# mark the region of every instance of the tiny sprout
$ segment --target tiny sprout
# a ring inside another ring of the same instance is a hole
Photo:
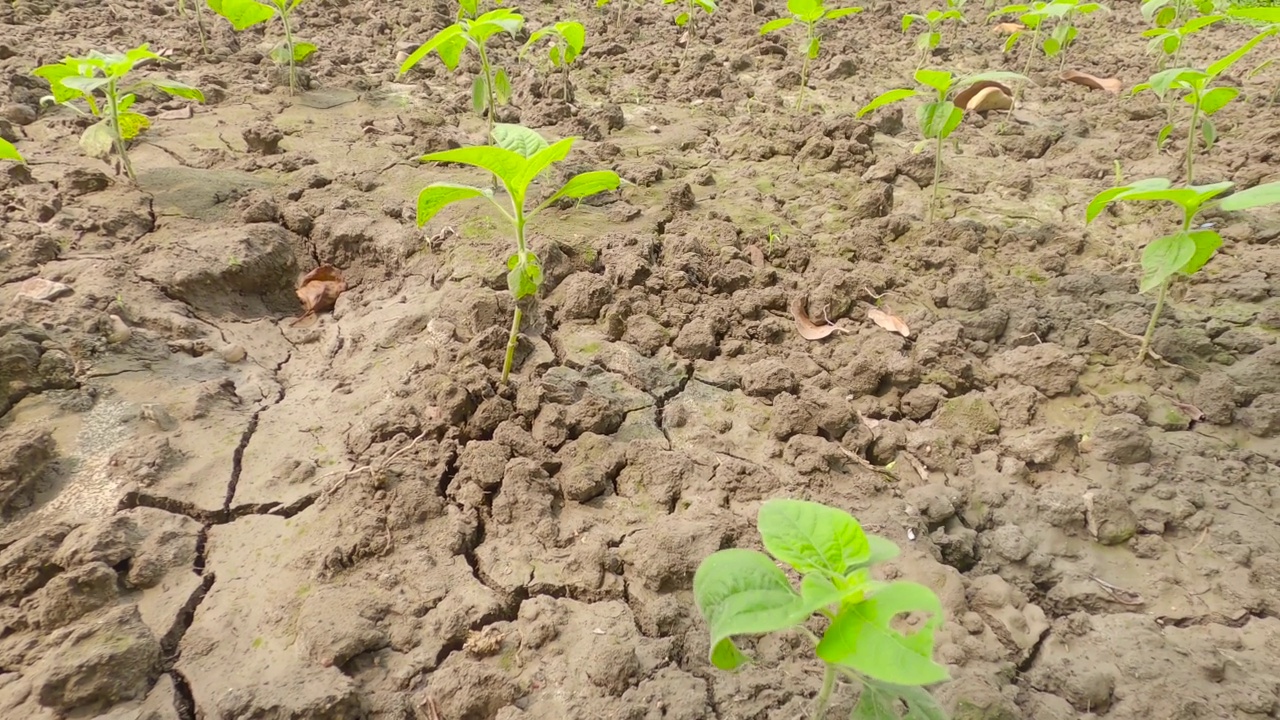
[[[916,41],[916,47],[920,54],[917,63],[917,69],[923,66],[927,58],[939,47],[942,37],[941,32],[943,24],[949,21],[964,23],[965,19],[960,8],[963,4],[963,0],[947,0],[947,10],[934,9],[923,14],[909,13],[902,16],[902,32],[907,32],[914,23],[921,22],[927,24],[927,29],[918,35]]]
[[[1086,210],[1086,224],[1091,223],[1110,203],[1124,201],[1160,201],[1173,203],[1183,210],[1183,221],[1178,231],[1151,241],[1145,248],[1142,255],[1143,274],[1139,286],[1139,292],[1158,291],[1156,304],[1142,340],[1138,359],[1139,363],[1145,360],[1155,328],[1164,305],[1170,281],[1177,275],[1191,276],[1206,265],[1223,243],[1221,236],[1207,223],[1195,229],[1197,214],[1211,207],[1226,211],[1240,211],[1268,205],[1280,204],[1280,182],[1268,183],[1235,193],[1220,200],[1213,199],[1233,187],[1234,183],[1228,181],[1209,185],[1174,187],[1168,179],[1154,178],[1103,191],[1092,199]]]
[[[532,209],[526,209],[529,186],[554,164],[564,160],[576,139],[571,137],[549,145],[536,131],[517,125],[497,124],[492,137],[495,145],[458,148],[429,154],[422,157],[422,161],[465,164],[489,171],[504,185],[510,201],[509,209],[498,203],[492,190],[466,185],[443,182],[432,183],[420,192],[417,203],[417,224],[421,227],[451,203],[480,197],[490,202],[510,224],[515,240],[516,250],[507,260],[507,286],[516,302],[502,373],[502,383],[507,383],[513,363],[523,316],[520,300],[537,294],[543,282],[543,272],[539,259],[527,242],[526,227],[529,220],[561,198],[580,199],[602,192],[617,189],[621,180],[613,171],[589,171],[573,176],[545,200]]]
[[[687,36],[682,55],[682,60],[687,57],[688,49],[695,37],[695,19],[694,12],[695,8],[700,9],[706,14],[710,16],[717,10],[717,3],[713,0],[684,0],[685,9],[674,18],[675,25],[686,29]],[[680,0],[663,0],[663,4],[672,4]]]
[[[279,65],[288,67],[290,93],[298,91],[296,65],[304,61],[319,49],[314,44],[296,41],[293,32],[292,12],[303,0],[207,0],[210,8],[217,14],[228,20],[237,32],[265,22],[277,16],[281,19],[285,40],[273,48],[270,54],[273,60]],[[206,0],[196,0],[197,4]]]
[[[25,164],[25,160],[13,144],[0,137],[0,160],[5,160],[15,162],[21,164]]]
[[[127,152],[127,142],[151,125],[148,117],[130,109],[136,101],[136,92],[149,86],[174,96],[202,102],[205,98],[198,89],[177,81],[162,79],[148,79],[124,86],[125,77],[138,65],[148,60],[158,60],[161,56],[149,50],[145,43],[124,53],[104,53],[92,51],[85,57],[67,57],[62,63],[43,65],[32,72],[49,83],[52,95],[42,100],[64,105],[83,115],[90,115],[100,119],[85,130],[80,139],[81,146],[89,156],[105,159],[114,148],[127,177],[136,183],[136,177]],[[83,100],[90,110],[87,114],[72,103],[77,100]],[[97,99],[100,92],[102,103]]]
[[[923,140],[917,144],[915,152],[919,152],[931,139],[934,144],[935,158],[931,200],[929,204],[927,222],[932,223],[938,199],[943,141],[949,137],[963,119],[964,111],[952,101],[956,93],[976,83],[986,81],[1025,80],[1024,76],[1013,73],[1000,71],[981,73],[957,79],[950,72],[931,69],[920,69],[914,75],[916,82],[928,89],[899,88],[883,93],[858,111],[858,117],[885,106],[913,97],[923,97],[927,101],[917,109],[916,115]]]
[[[775,19],[764,24],[759,32],[762,36],[789,26],[797,22],[803,24],[804,28],[801,45],[804,56],[801,72],[797,109],[802,110],[805,90],[807,86],[810,63],[819,56],[820,48],[819,26],[827,21],[838,19],[861,12],[863,8],[855,7],[846,7],[827,10],[824,6],[822,0],[788,0],[787,8],[793,17]]]
[[[495,34],[504,33],[514,37],[524,24],[523,16],[507,8],[499,8],[478,16],[478,0],[459,0],[460,10],[458,21],[442,29],[410,55],[399,68],[402,76],[434,50],[450,72],[458,68],[464,50],[469,46],[476,50],[481,66],[481,74],[474,79],[472,86],[473,111],[486,117],[490,136],[495,128],[497,107],[508,102],[512,93],[510,82],[505,70],[493,66],[488,54],[487,43]]]
[[[538,41],[549,37],[553,42],[547,53],[552,66],[560,70],[563,77],[565,103],[573,100],[572,87],[570,81],[570,67],[582,52],[585,44],[586,34],[584,26],[580,23],[572,21],[564,21],[540,29],[532,34],[520,52],[523,57]]]

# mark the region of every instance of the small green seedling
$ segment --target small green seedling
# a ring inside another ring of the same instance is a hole
[[[15,162],[21,164],[25,164],[25,160],[13,144],[0,137],[0,160],[5,160]]]
[[[1194,227],[1196,215],[1212,206],[1225,211],[1240,211],[1268,205],[1280,204],[1280,182],[1268,183],[1235,193],[1217,201],[1213,199],[1235,185],[1230,181],[1202,186],[1173,187],[1169,179],[1156,178],[1102,191],[1088,204],[1085,223],[1091,223],[1110,203],[1124,201],[1160,201],[1173,203],[1183,210],[1183,221],[1178,231],[1151,241],[1142,252],[1143,275],[1139,287],[1140,292],[1158,291],[1156,305],[1142,340],[1138,360],[1139,364],[1146,359],[1157,322],[1164,305],[1170,281],[1177,275],[1191,276],[1206,265],[1223,243],[1221,236],[1209,226]]]
[[[503,32],[514,37],[524,24],[524,17],[507,8],[501,8],[479,15],[478,0],[459,0],[460,12],[458,21],[438,32],[405,60],[399,71],[402,76],[432,52],[436,52],[448,70],[456,70],[467,47],[475,48],[481,65],[481,73],[472,82],[472,99],[474,111],[487,117],[488,133],[492,136],[496,121],[497,108],[509,101],[512,91],[507,73],[500,67],[495,68],[489,57],[486,43],[496,35]]]
[[[284,40],[271,51],[271,58],[279,65],[288,67],[290,93],[298,91],[296,66],[307,59],[318,49],[316,45],[296,40],[293,33],[294,27],[292,13],[302,0],[225,0],[206,0],[214,12],[228,20],[237,32],[265,22],[277,16],[282,20]]]
[[[1264,25],[1264,32],[1280,35],[1280,7],[1251,7],[1247,8],[1236,8],[1229,11],[1227,15],[1233,19],[1245,21],[1251,23],[1259,23]],[[1280,62],[1280,56],[1267,59],[1261,63],[1248,74],[1250,79],[1271,65]],[[1280,85],[1277,85],[1268,102],[1268,109],[1280,96]]]
[[[1078,17],[1109,10],[1106,6],[1096,2],[1077,2],[1073,0],[1054,0],[1050,2],[1039,2],[1007,6],[992,13],[988,18],[1010,14],[1019,14],[1018,21],[1032,31],[1032,44],[1037,45],[1048,59],[1059,58],[1060,67],[1065,66],[1067,52],[1078,36],[1076,21]],[[1010,35],[1004,46],[1004,53],[1012,51],[1021,38],[1026,34],[1026,30],[1020,30]],[[1029,74],[1034,51],[1028,57],[1023,75]]]
[[[521,51],[523,57],[536,43],[545,38],[552,39],[552,44],[548,51],[549,59],[553,68],[559,69],[563,77],[565,102],[571,102],[573,98],[570,76],[570,67],[583,51],[586,37],[585,27],[580,23],[572,21],[566,21],[542,28],[532,34]]]
[[[1225,19],[1224,15],[1211,15],[1191,18],[1179,27],[1159,26],[1147,30],[1142,33],[1143,37],[1151,38],[1148,44],[1148,52],[1161,54],[1159,68],[1163,69],[1169,64],[1176,64],[1185,38]]]
[[[1219,14],[1233,3],[1226,0],[1145,0],[1140,7],[1140,11],[1145,20],[1158,28],[1169,28],[1177,21],[1188,22],[1197,11],[1203,15]]]
[[[907,718],[927,719],[944,717],[940,708],[923,686],[949,680],[948,670],[933,660],[934,634],[943,621],[943,607],[934,592],[924,585],[905,581],[883,582],[872,579],[870,569],[899,555],[898,547],[884,538],[865,534],[858,522],[844,511],[811,502],[773,499],[762,504],[756,521],[767,554],[745,549],[724,549],[705,558],[693,576],[694,599],[710,631],[710,660],[718,669],[734,671],[751,660],[734,644],[734,636],[750,636],[792,630],[810,639],[825,671],[813,718],[820,719],[825,715],[837,677],[842,676],[862,688],[851,718],[898,719],[898,701],[908,704]],[[895,628],[894,619],[907,613],[928,615],[911,634]],[[814,615],[824,617],[827,627],[820,638],[805,626]],[[784,563],[801,577],[798,590],[777,562]]]
[[[908,13],[902,16],[902,32],[908,32],[911,26],[917,22],[927,24],[927,29],[918,35],[915,44],[919,54],[917,65],[917,69],[923,66],[928,57],[939,47],[942,39],[942,26],[949,21],[965,24],[966,20],[961,9],[965,0],[946,0],[948,7],[944,10],[933,9],[923,14]]]
[[[1164,70],[1153,75],[1145,82],[1137,85],[1132,89],[1131,94],[1147,91],[1154,93],[1162,102],[1178,93],[1191,108],[1188,124],[1188,138],[1185,156],[1185,181],[1189,184],[1194,183],[1194,159],[1198,133],[1207,151],[1212,148],[1218,136],[1216,127],[1211,118],[1240,94],[1240,89],[1233,87],[1210,87],[1217,78],[1245,55],[1259,42],[1274,31],[1268,30],[1256,36],[1229,55],[1217,61],[1204,70],[1183,67]],[[1171,135],[1175,123],[1171,121],[1162,128],[1157,137],[1157,147],[1162,147]]]
[[[957,79],[950,72],[931,69],[922,69],[915,72],[914,78],[924,89],[901,88],[888,91],[877,97],[858,111],[857,116],[861,117],[874,110],[913,97],[921,97],[927,101],[917,108],[916,115],[923,140],[916,145],[915,152],[921,151],[931,140],[934,144],[935,159],[932,195],[928,210],[927,222],[932,223],[938,199],[943,141],[947,139],[963,120],[964,111],[951,100],[956,93],[978,82],[987,81],[1003,82],[1013,80],[1026,80],[1024,76],[1014,73],[1000,71],[981,73]]]
[[[689,47],[693,42],[696,36],[695,31],[695,17],[694,12],[695,8],[700,9],[709,16],[717,10],[717,3],[713,0],[683,0],[686,8],[674,17],[674,22],[678,27],[685,28],[687,36],[682,54],[682,63],[687,56]],[[663,4],[673,4],[681,0],[663,0]]]
[[[820,39],[819,28],[823,23],[852,15],[863,11],[858,7],[846,7],[827,10],[821,0],[788,0],[787,8],[793,17],[775,19],[764,24],[759,31],[762,36],[798,23],[804,26],[801,47],[804,57],[801,72],[797,109],[803,109],[803,102],[811,62],[818,57],[820,50]]]
[[[433,183],[420,192],[417,203],[417,223],[421,227],[448,205],[463,200],[483,198],[489,201],[509,223],[515,238],[516,250],[508,259],[508,287],[516,303],[502,373],[502,383],[508,382],[516,350],[522,317],[521,299],[536,295],[544,279],[539,259],[529,246],[526,237],[526,224],[539,213],[562,198],[579,199],[618,188],[621,179],[613,171],[589,171],[575,175],[544,201],[532,209],[525,208],[530,185],[554,164],[564,159],[577,138],[570,137],[549,145],[537,132],[518,125],[497,124],[492,137],[495,145],[460,148],[428,154],[422,157],[423,161],[465,164],[489,171],[504,185],[510,200],[509,210],[497,202],[491,189],[444,182]]]
[[[131,110],[139,90],[150,87],[177,97],[203,102],[204,96],[198,89],[177,81],[165,79],[147,79],[125,85],[126,76],[139,64],[149,60],[159,60],[161,56],[149,50],[145,43],[124,53],[104,53],[92,51],[85,57],[67,57],[62,63],[43,65],[32,72],[49,83],[52,95],[41,101],[62,104],[83,115],[90,115],[100,119],[83,132],[79,143],[88,155],[103,159],[108,157],[113,147],[128,178],[136,183],[136,177],[127,152],[127,142],[151,125],[147,116]],[[87,114],[73,103],[82,99],[89,109]]]

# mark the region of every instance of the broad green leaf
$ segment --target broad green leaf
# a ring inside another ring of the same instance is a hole
[[[858,111],[856,116],[861,117],[866,114],[879,108],[902,100],[909,97],[917,95],[917,90],[902,88],[888,91],[875,98],[869,103]]]
[[[931,50],[936,48],[940,45],[941,35],[939,32],[932,32],[927,34],[926,39],[926,45]]]
[[[921,16],[914,14],[907,14],[902,17],[901,26],[902,31],[904,32],[908,31],[913,22],[918,19],[927,22],[927,19]]]
[[[1207,117],[1202,119],[1200,125],[1201,135],[1204,141],[1206,150],[1211,150],[1216,142],[1218,137],[1215,124]]]
[[[437,182],[428,186],[420,192],[417,202],[417,223],[419,227],[423,226],[448,205],[460,201],[481,197],[490,197],[492,192],[471,186],[451,183]]]
[[[817,21],[822,15],[824,9],[821,0],[788,0],[787,5],[787,11],[803,22],[809,23]]]
[[[1169,188],[1172,184],[1170,180],[1163,178],[1150,178],[1129,185],[1110,188],[1099,193],[1088,204],[1086,212],[1086,224],[1091,223],[1103,210],[1109,204],[1124,194],[1133,190],[1161,190]]]
[[[187,84],[172,80],[163,79],[157,80],[154,79],[146,81],[148,84],[174,96],[197,101],[198,102],[204,102],[204,95],[200,90]]]
[[[552,164],[562,161],[567,155],[577,138],[569,137],[547,146],[543,140],[544,147],[535,151],[529,156],[519,179],[514,184],[523,187],[527,187]],[[529,147],[535,147],[536,143],[530,141]],[[498,130],[495,126],[495,136]]]
[[[788,17],[786,18],[779,18],[766,23],[760,28],[759,33],[761,36],[789,26],[794,22],[793,18]]]
[[[520,125],[500,123],[495,125],[492,133],[494,144],[498,147],[513,152],[523,159],[532,157],[536,154],[548,148],[548,143],[540,134],[533,130]]]
[[[443,162],[464,164],[483,169],[493,174],[506,184],[518,177],[525,166],[525,157],[515,152],[496,146],[472,146],[436,152],[422,156],[421,160],[425,162]],[[508,184],[508,191],[512,189]]]
[[[107,120],[101,120],[88,127],[82,134],[79,143],[86,154],[94,158],[104,159],[109,155],[114,143],[114,139]]]
[[[763,504],[758,512],[757,525],[765,548],[775,557],[801,573],[822,572],[842,577],[852,568],[864,563],[870,555],[870,547],[865,534],[855,519],[844,511],[813,502],[794,500],[770,500]]]
[[[487,88],[487,81],[483,75],[478,74],[473,78],[472,87],[472,103],[473,111],[479,115],[483,115],[488,103]]]
[[[717,8],[714,0],[693,0],[694,4],[708,14],[714,13]]]
[[[927,685],[943,681],[949,678],[947,669],[932,660],[935,629],[942,623],[943,608],[936,595],[926,586],[908,582],[893,582],[860,604],[844,608],[827,629],[816,651],[819,657],[827,662],[846,666],[873,679],[895,684],[912,686]],[[914,633],[902,634],[891,625],[898,615],[919,612],[931,615]]]
[[[690,17],[687,12],[682,12],[676,16],[675,20],[675,24],[680,27],[682,27],[688,23]]]
[[[1229,17],[1240,19],[1251,20],[1271,24],[1280,24],[1280,6],[1272,7],[1243,7],[1231,9],[1228,13]]]
[[[79,77],[76,67],[71,60],[63,63],[43,65],[32,71],[34,75],[43,78],[49,83],[51,92],[56,103],[64,103],[81,96],[81,92],[63,84],[64,78]]]
[[[1236,63],[1264,39],[1277,32],[1277,28],[1269,28],[1252,38],[1239,48],[1211,65],[1207,69],[1207,74],[1211,77],[1217,77]]]
[[[832,20],[838,19],[860,13],[864,10],[860,7],[844,7],[828,11],[825,15],[825,19]]]
[[[1058,55],[1061,50],[1062,46],[1060,41],[1053,37],[1046,37],[1042,43],[1042,48],[1046,56],[1051,57]]]
[[[560,48],[558,45],[554,45],[549,48],[549,59],[554,67],[562,67],[562,62]]]
[[[1221,200],[1218,205],[1222,210],[1236,211],[1280,203],[1280,182],[1270,182],[1272,183],[1261,184],[1248,189],[1237,192]]]
[[[509,271],[507,276],[508,288],[513,298],[518,301],[526,297],[536,295],[543,281],[543,273],[539,260],[532,251],[516,252],[508,258],[507,264]]]
[[[870,566],[880,564],[896,558],[901,552],[899,547],[894,543],[885,538],[875,535],[866,535],[869,548],[869,555],[865,562],[865,566]]]
[[[704,559],[696,571],[693,581],[694,600],[709,627],[712,663],[724,670],[733,670],[746,658],[721,646],[722,643],[731,643],[731,636],[762,634],[791,627],[806,619],[800,597],[791,586],[785,574],[766,556],[758,552],[742,549],[729,549],[716,552]]]
[[[1155,23],[1161,27],[1166,27],[1176,20],[1177,14],[1176,10],[1171,7],[1166,7],[1156,15]]]
[[[539,211],[560,199],[566,197],[575,199],[588,197],[601,192],[616,190],[621,183],[620,177],[612,171],[588,171],[577,175],[571,178],[554,194],[540,205],[535,211]]]
[[[469,34],[478,41],[482,42],[498,32],[504,32],[514,36],[523,26],[524,20],[522,16],[507,8],[499,8],[488,12],[469,22]]]
[[[947,139],[963,119],[963,111],[953,103],[948,101],[926,103],[917,108],[916,113],[922,136],[931,139]]]
[[[1143,18],[1150,23],[1158,10],[1168,5],[1171,0],[1145,0],[1140,7],[1140,11]]]
[[[875,686],[867,684],[863,686],[858,701],[849,717],[849,720],[891,720],[899,717],[897,706],[898,700],[897,696]]]
[[[294,42],[293,58],[296,63],[300,63],[304,61],[318,50],[317,46],[311,43],[303,42]]]
[[[399,74],[403,75],[410,69],[432,52],[437,50],[444,44],[459,38],[464,30],[460,24],[453,24],[441,30],[411,54],[402,64],[399,70]],[[456,66],[456,62],[450,66],[442,52],[441,57],[448,69],[453,70]]]
[[[0,160],[5,160],[25,164],[25,160],[13,144],[0,137]]]
[[[1185,35],[1196,32],[1204,28],[1226,19],[1224,15],[1211,15],[1193,18],[1187,21],[1179,30],[1180,34]],[[1280,12],[1279,8],[1276,12]]]
[[[1188,264],[1196,252],[1196,244],[1186,232],[1179,232],[1175,234],[1161,237],[1148,244],[1143,253],[1141,261],[1143,271],[1139,291],[1145,293],[1161,286]]]
[[[914,79],[919,83],[935,89],[940,97],[944,97],[950,88],[953,75],[949,72],[924,68],[915,72]]]
[[[228,20],[236,31],[241,31],[271,19],[278,12],[272,8],[252,0],[207,0],[209,7],[217,14]]]
[[[119,116],[120,132],[123,139],[127,141],[135,137],[150,126],[150,120],[144,115],[134,112],[120,112]]]
[[[1177,53],[1181,44],[1181,37],[1176,34],[1170,34],[1164,38],[1161,47],[1165,54],[1171,56]]]
[[[1212,115],[1219,111],[1238,96],[1241,92],[1237,88],[1231,87],[1220,87],[1209,90],[1201,96],[1200,111],[1206,115]]]
[[[1094,3],[1083,3],[1077,4],[1074,10],[1076,12],[1085,15],[1100,11],[1108,11],[1107,7],[1099,3]]]
[[[509,101],[512,94],[512,88],[507,74],[504,69],[498,68],[494,75],[494,86],[496,101],[499,105],[505,104]]]
[[[79,75],[71,75],[66,77],[62,78],[61,83],[65,86],[85,95],[89,95],[109,84],[111,80],[105,77],[87,77]]]
[[[557,23],[556,27],[565,41],[566,49],[563,60],[567,64],[572,64],[581,53],[585,46],[586,34],[585,28],[581,23],[570,21]]]
[[[468,41],[465,34],[457,34],[443,41],[436,49],[437,54],[446,68],[451,71],[456,70],[460,63],[462,56],[468,45]]]
[[[807,49],[807,54],[810,59],[815,59],[818,57],[820,49],[820,39],[815,35],[809,39]]]
[[[1188,233],[1195,247],[1195,251],[1191,258],[1179,271],[1184,274],[1192,275],[1203,267],[1213,256],[1223,243],[1221,236],[1214,230],[1196,230]]]

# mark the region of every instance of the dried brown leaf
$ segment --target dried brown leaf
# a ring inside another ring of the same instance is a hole
[[[1072,70],[1063,71],[1059,76],[1061,80],[1078,84],[1094,89],[1102,90],[1114,94],[1120,94],[1123,88],[1123,82],[1116,78],[1100,78],[1090,74]]]
[[[995,110],[1006,110],[1012,108],[1012,97],[999,88],[989,87],[980,91],[970,99],[964,107],[965,111],[976,112],[985,112]]]
[[[833,324],[819,325],[815,324],[809,317],[806,310],[806,302],[803,296],[797,296],[790,302],[790,310],[795,320],[798,332],[805,340],[821,340],[838,331],[844,330]]]
[[[333,308],[340,294],[346,290],[347,286],[340,270],[331,265],[325,264],[314,269],[300,278],[296,293],[303,306],[304,313],[292,323],[294,324]]]
[[[901,318],[876,308],[872,308],[868,310],[867,317],[877,325],[886,330],[900,334],[904,337],[908,337],[910,333],[909,327]]]
[[[994,33],[1009,35],[1027,29],[1019,23],[1007,22],[1005,23],[1000,23],[994,26],[993,31]]]
[[[980,81],[967,87],[956,95],[954,99],[954,104],[963,109],[967,109],[970,102],[983,91],[990,88],[996,88],[1005,95],[1011,98],[1013,94],[1012,90],[1007,86],[1001,83],[993,81]]]
[[[766,264],[766,260],[762,249],[756,245],[752,244],[746,248],[752,265],[756,267],[764,267]]]

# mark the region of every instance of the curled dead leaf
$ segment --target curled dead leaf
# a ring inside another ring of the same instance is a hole
[[[970,102],[983,91],[987,89],[994,88],[998,90],[1007,97],[1012,98],[1013,92],[1009,87],[1001,83],[993,81],[979,81],[967,87],[956,95],[954,99],[954,104],[963,109],[969,109]]]
[[[746,248],[752,265],[756,267],[764,267],[766,264],[766,260],[763,251],[759,246],[752,244]]]
[[[969,99],[964,109],[971,112],[985,112],[995,110],[1009,110],[1012,106],[1012,98],[1001,89],[996,87],[989,87],[983,89]]]
[[[817,325],[809,318],[806,308],[806,302],[803,296],[798,296],[793,298],[790,304],[790,310],[795,320],[798,332],[805,340],[821,340],[838,331],[845,332],[843,329],[829,322],[824,325]]]
[[[1009,35],[1027,29],[1019,23],[1007,22],[1005,23],[1000,23],[994,26],[993,31],[994,33]]]
[[[1089,74],[1073,70],[1063,71],[1059,76],[1061,80],[1078,84],[1094,89],[1104,90],[1113,94],[1120,94],[1123,88],[1123,82],[1116,78],[1102,78]]]
[[[910,333],[909,327],[901,318],[876,308],[870,308],[867,313],[867,317],[880,327],[886,330],[900,334],[904,337],[908,337]]]
[[[331,265],[324,264],[307,273],[299,279],[296,295],[302,303],[304,313],[293,321],[294,326],[305,319],[314,317],[319,313],[333,309],[340,294],[348,288],[340,270]]]

